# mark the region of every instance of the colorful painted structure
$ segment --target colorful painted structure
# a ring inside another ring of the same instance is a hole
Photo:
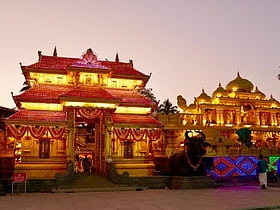
[[[200,95],[196,97],[193,103],[187,105],[186,101],[180,94],[177,98],[177,103],[180,110],[180,114],[167,116],[163,114],[158,114],[158,120],[165,124],[166,155],[170,155],[180,148],[185,130],[200,130],[205,133],[207,142],[211,143],[212,147],[209,148],[206,157],[213,157],[214,170],[208,171],[211,175],[219,177],[228,176],[235,176],[256,175],[256,168],[257,156],[261,153],[268,158],[273,156],[280,157],[280,103],[271,95],[269,99],[256,87],[248,80],[241,77],[238,73],[236,78],[229,82],[224,89],[220,83],[210,97],[203,89]],[[252,147],[248,147],[242,144],[238,140],[239,136],[235,132],[241,128],[249,128],[252,136]]]
[[[21,94],[12,96],[19,111],[6,119],[6,149],[12,151],[15,155],[15,172],[27,172],[28,178],[54,178],[56,173],[65,173],[67,162],[71,161],[75,162],[75,171],[83,172],[83,159],[88,158],[91,164],[90,172],[95,171],[106,175],[106,161],[113,161],[119,172],[128,171],[131,176],[151,175],[155,169],[151,154],[163,152],[162,133],[163,124],[150,115],[156,109],[157,104],[139,93],[139,90],[145,86],[150,77],[140,72],[134,68],[132,60],[127,63],[121,62],[117,53],[115,61],[100,61],[90,48],[79,58],[58,57],[56,47],[52,56],[43,55],[39,50],[38,54],[39,58],[37,63],[26,66],[21,65],[22,72],[26,80],[26,90]]]

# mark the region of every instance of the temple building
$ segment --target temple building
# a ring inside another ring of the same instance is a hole
[[[151,175],[154,170],[153,155],[163,154],[163,147],[162,134],[163,124],[154,118],[152,114],[158,105],[138,92],[145,87],[150,77],[135,69],[132,60],[126,63],[120,61],[117,53],[115,61],[99,60],[94,52],[90,48],[79,58],[59,57],[55,48],[52,56],[43,55],[41,51],[37,52],[39,57],[36,63],[25,66],[21,65],[21,69],[26,81],[26,90],[18,95],[12,95],[18,111],[5,120],[6,128],[6,142],[5,148],[6,152],[13,152],[15,156],[14,172],[27,172],[28,178],[54,178],[55,174],[65,172],[68,161],[73,161],[77,172],[86,170],[81,163],[85,158],[89,160],[90,166],[89,170],[106,174],[106,161],[114,161],[116,167],[119,172],[128,171],[131,176]]]
[[[165,124],[164,130],[167,130],[166,141],[167,146],[166,150],[167,156],[180,148],[185,130],[202,130],[206,135],[206,140],[212,145],[209,149],[206,156],[210,157],[214,157],[215,170],[211,171],[211,174],[224,176],[227,175],[247,175],[256,170],[256,157],[260,154],[265,155],[270,161],[270,166],[275,168],[275,161],[280,157],[280,103],[271,95],[268,99],[263,92],[250,81],[241,77],[237,72],[237,77],[231,81],[224,87],[220,83],[212,95],[208,95],[203,88],[200,95],[194,98],[194,102],[188,105],[182,94],[177,97],[177,104],[180,110],[180,114],[168,117],[163,114],[158,115],[158,119]],[[248,147],[240,142],[236,131],[243,128],[250,130],[252,147]],[[245,164],[240,167],[240,163]]]

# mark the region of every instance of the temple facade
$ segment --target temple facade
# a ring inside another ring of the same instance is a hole
[[[15,159],[14,172],[27,172],[28,178],[54,178],[56,173],[65,173],[68,160],[75,162],[75,172],[91,171],[106,174],[106,161],[114,161],[116,167],[119,172],[128,171],[131,176],[151,175],[154,170],[154,164],[152,160],[153,154],[163,154],[163,147],[162,134],[163,124],[150,115],[155,111],[157,104],[139,93],[140,89],[144,88],[150,77],[135,69],[132,60],[126,63],[120,61],[117,53],[115,61],[99,60],[94,52],[90,48],[79,58],[58,57],[56,47],[52,56],[43,55],[39,50],[38,54],[39,58],[36,63],[25,66],[21,65],[21,69],[26,81],[26,88],[21,94],[12,96],[19,111],[5,119],[6,128],[5,135],[6,140],[4,147],[6,151],[14,154]],[[85,159],[91,163],[87,166],[82,164]]]
[[[219,175],[223,176],[228,175],[250,175],[253,171],[255,176],[257,158],[259,154],[263,154],[270,161],[270,167],[275,169],[277,160],[280,155],[280,103],[271,95],[268,99],[263,92],[250,81],[241,77],[239,72],[234,80],[228,82],[224,88],[220,83],[214,92],[209,96],[203,88],[199,96],[195,97],[193,103],[188,104],[182,95],[177,95],[177,104],[180,111],[179,114],[168,116],[161,114],[158,115],[158,119],[165,124],[164,128],[166,135],[166,154],[169,155],[180,149],[181,149],[182,139],[184,139],[184,132],[187,130],[199,130],[204,132],[207,138],[206,139],[211,145],[208,150],[206,156],[214,158],[214,170],[209,172],[215,175]],[[246,128],[250,131],[252,146],[248,147],[240,141],[237,130]]]
[[[224,87],[220,83],[212,95],[208,95],[203,88],[200,95],[189,105],[181,94],[177,98],[177,104],[180,111],[176,114],[167,114],[156,113],[157,103],[140,94],[140,90],[145,87],[150,77],[135,69],[132,60],[128,62],[121,62],[117,53],[114,61],[100,60],[90,48],[79,58],[59,57],[55,48],[52,56],[43,55],[39,50],[38,55],[38,61],[33,64],[25,66],[21,64],[21,69],[24,76],[26,85],[20,95],[12,95],[17,108],[17,112],[13,111],[2,120],[0,131],[0,162],[8,160],[14,171],[27,173],[28,178],[54,178],[56,173],[65,173],[68,161],[74,162],[76,173],[88,171],[106,174],[106,163],[112,161],[119,173],[127,171],[130,176],[146,176],[153,175],[162,166],[166,163],[166,158],[183,148],[185,130],[202,131],[206,136],[206,141],[211,144],[207,151],[206,158],[211,158],[214,162],[214,166],[208,173],[214,176],[234,176],[253,175],[256,171],[256,156],[262,154],[271,159],[271,167],[280,155],[280,103],[272,95],[268,98],[249,80],[242,78],[239,74]],[[240,142],[236,131],[243,128],[250,130],[252,146],[248,147]],[[86,165],[82,163],[85,159],[90,163]]]

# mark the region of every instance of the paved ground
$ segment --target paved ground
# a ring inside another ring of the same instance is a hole
[[[270,187],[264,191],[255,186],[240,186],[238,187],[223,187],[215,189],[174,190],[163,189],[157,190],[130,191],[112,192],[92,192],[70,193],[31,193],[27,194],[21,193],[17,193],[13,195],[0,196],[0,210],[95,210],[167,210],[178,210],[185,209],[196,210],[213,209],[217,210],[240,209],[250,209],[264,207],[279,206],[278,208],[269,208],[272,209],[280,209],[280,192],[280,188]]]

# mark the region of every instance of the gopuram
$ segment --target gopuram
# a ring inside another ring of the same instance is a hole
[[[203,88],[200,95],[194,99],[194,102],[188,105],[182,95],[177,96],[177,104],[180,110],[179,114],[168,116],[161,114],[158,115],[158,120],[164,123],[166,147],[165,151],[168,156],[179,150],[182,150],[183,146],[184,132],[187,130],[201,130],[206,136],[206,141],[212,145],[208,147],[206,156],[212,165],[208,171],[211,176],[220,177],[245,176],[256,175],[256,166],[258,154],[263,154],[269,162],[269,170],[275,170],[277,161],[280,155],[280,103],[272,95],[268,98],[250,81],[241,77],[237,72],[237,77],[231,81],[224,88],[220,83],[210,97]],[[250,143],[246,145],[238,134],[246,130]]]
[[[152,117],[151,113],[156,110],[157,104],[139,93],[139,90],[145,86],[150,77],[135,69],[132,60],[126,63],[120,61],[117,53],[114,61],[100,60],[90,48],[79,58],[59,57],[55,48],[52,56],[43,55],[41,51],[38,52],[38,62],[25,66],[21,65],[21,69],[25,78],[26,88],[21,94],[12,96],[19,111],[5,119],[5,138],[1,143],[0,157],[7,156],[14,158],[14,172],[26,172],[28,178],[54,178],[56,173],[65,173],[68,161],[75,162],[75,172],[95,172],[106,174],[106,161],[113,161],[118,172],[128,171],[131,176],[153,175],[154,167],[151,154],[163,152],[162,132],[163,124]]]

